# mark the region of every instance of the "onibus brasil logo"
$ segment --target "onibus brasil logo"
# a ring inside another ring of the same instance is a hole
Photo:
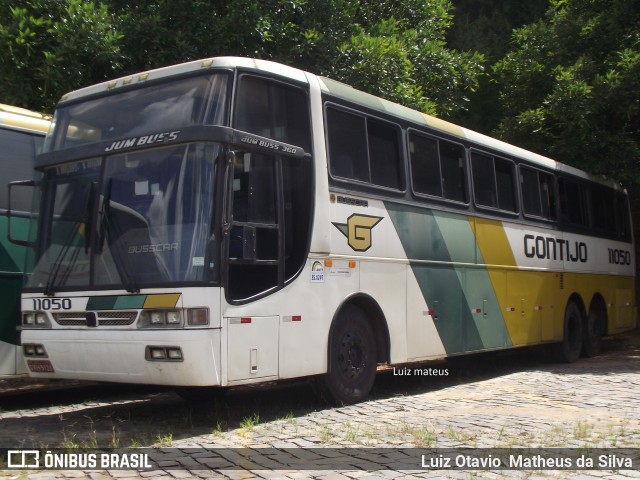
[[[347,224],[333,222],[333,225],[348,239],[348,244],[354,251],[363,252],[368,250],[372,245],[372,230],[384,217],[380,217],[358,214],[352,214],[347,220]]]

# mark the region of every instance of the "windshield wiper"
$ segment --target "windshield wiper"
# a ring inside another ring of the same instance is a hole
[[[116,268],[126,290],[131,293],[138,293],[140,289],[137,284],[134,277],[129,271],[120,249],[116,244],[117,240],[122,234],[116,223],[111,216],[111,196],[113,179],[109,179],[107,186],[107,190],[103,199],[99,220],[100,228],[100,233],[98,251],[102,252],[105,240],[107,240]]]
[[[88,253],[91,236],[91,222],[93,206],[93,200],[96,185],[93,181],[90,186],[84,214],[70,231],[62,246],[60,251],[53,264],[53,269],[50,273],[44,291],[45,295],[50,296],[54,295],[58,277],[61,271],[64,260],[76,237],[80,232],[82,225],[84,225],[85,247],[85,253]],[[62,277],[60,284],[65,284],[79,255],[80,248],[75,248]]]

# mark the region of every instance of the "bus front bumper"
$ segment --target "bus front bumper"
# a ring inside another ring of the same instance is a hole
[[[161,385],[174,386],[209,386],[220,385],[220,329],[168,330],[114,330],[110,331],[56,330],[22,330],[23,349],[29,349],[33,354],[25,350],[28,370],[31,377]]]

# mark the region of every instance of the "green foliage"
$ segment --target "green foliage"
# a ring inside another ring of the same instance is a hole
[[[112,0],[112,6],[122,20],[125,33],[124,48],[129,57],[128,71],[141,70],[198,58],[220,55],[239,55],[274,60],[335,78],[367,91],[400,103],[433,113],[447,114],[465,108],[467,94],[477,87],[482,58],[477,55],[457,52],[446,48],[444,40],[451,21],[449,0],[388,0],[375,2],[368,0],[270,0],[258,2],[254,0],[204,1],[178,2],[174,0],[143,1],[132,5],[128,0]]]
[[[274,60],[335,78],[372,93],[421,110],[446,116],[466,108],[468,94],[478,86],[482,57],[472,53],[461,53],[446,47],[445,36],[452,23],[449,0],[198,0],[183,1],[173,0],[31,0],[18,7],[0,6],[0,57],[4,82],[0,90],[0,101],[49,111],[60,95],[67,91],[112,77],[200,58],[221,55],[239,55]]]
[[[447,2],[434,2],[431,9],[422,8],[423,21],[411,18],[412,22],[402,22],[392,17],[365,28],[359,26],[353,34],[341,44],[330,75],[355,87],[425,112],[447,116],[466,107],[467,95],[478,86],[478,78],[482,71],[482,56],[475,53],[460,53],[447,48],[444,41],[444,26],[449,24],[450,18],[445,7]],[[381,4],[381,9],[388,9],[392,6]],[[433,19],[440,14],[440,21]]]
[[[50,111],[61,95],[67,91],[113,76],[120,66],[121,56],[118,43],[121,37],[114,20],[104,4],[96,1],[74,0],[34,0],[22,2],[17,6],[12,6],[5,2],[0,7],[0,74],[3,80],[0,84],[0,98],[3,102],[40,110]]]
[[[544,19],[515,31],[512,38],[515,48],[495,65],[495,74],[501,87],[501,96],[505,113],[498,133],[507,140],[592,172],[604,174],[630,185],[640,183],[640,85],[638,81],[640,75],[640,4],[634,0],[609,0],[597,2],[589,0],[552,0]]]

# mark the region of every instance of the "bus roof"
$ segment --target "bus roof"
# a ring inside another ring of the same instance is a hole
[[[621,189],[617,183],[602,176],[593,175],[549,158],[432,116],[358,90],[346,84],[324,77],[318,76],[322,90],[337,97],[428,127],[471,142],[478,148],[487,148],[522,159],[546,168],[564,172],[617,189]],[[104,82],[67,93],[61,98],[60,103],[77,100],[84,97],[103,93],[123,87],[159,79],[181,75],[206,69],[221,68],[243,68],[260,71],[306,83],[310,74],[296,68],[270,61],[240,57],[213,57],[160,68],[139,73]]]
[[[77,100],[83,97],[98,94],[117,89],[124,86],[128,86],[169,77],[176,76],[213,68],[244,68],[261,71],[293,79],[299,82],[307,83],[307,74],[299,69],[269,61],[242,57],[214,57],[160,68],[139,73],[104,82],[67,93],[61,98],[60,103]]]
[[[25,109],[4,104],[0,104],[0,126],[23,131],[46,134],[49,129],[51,118],[50,116],[42,114]]]

